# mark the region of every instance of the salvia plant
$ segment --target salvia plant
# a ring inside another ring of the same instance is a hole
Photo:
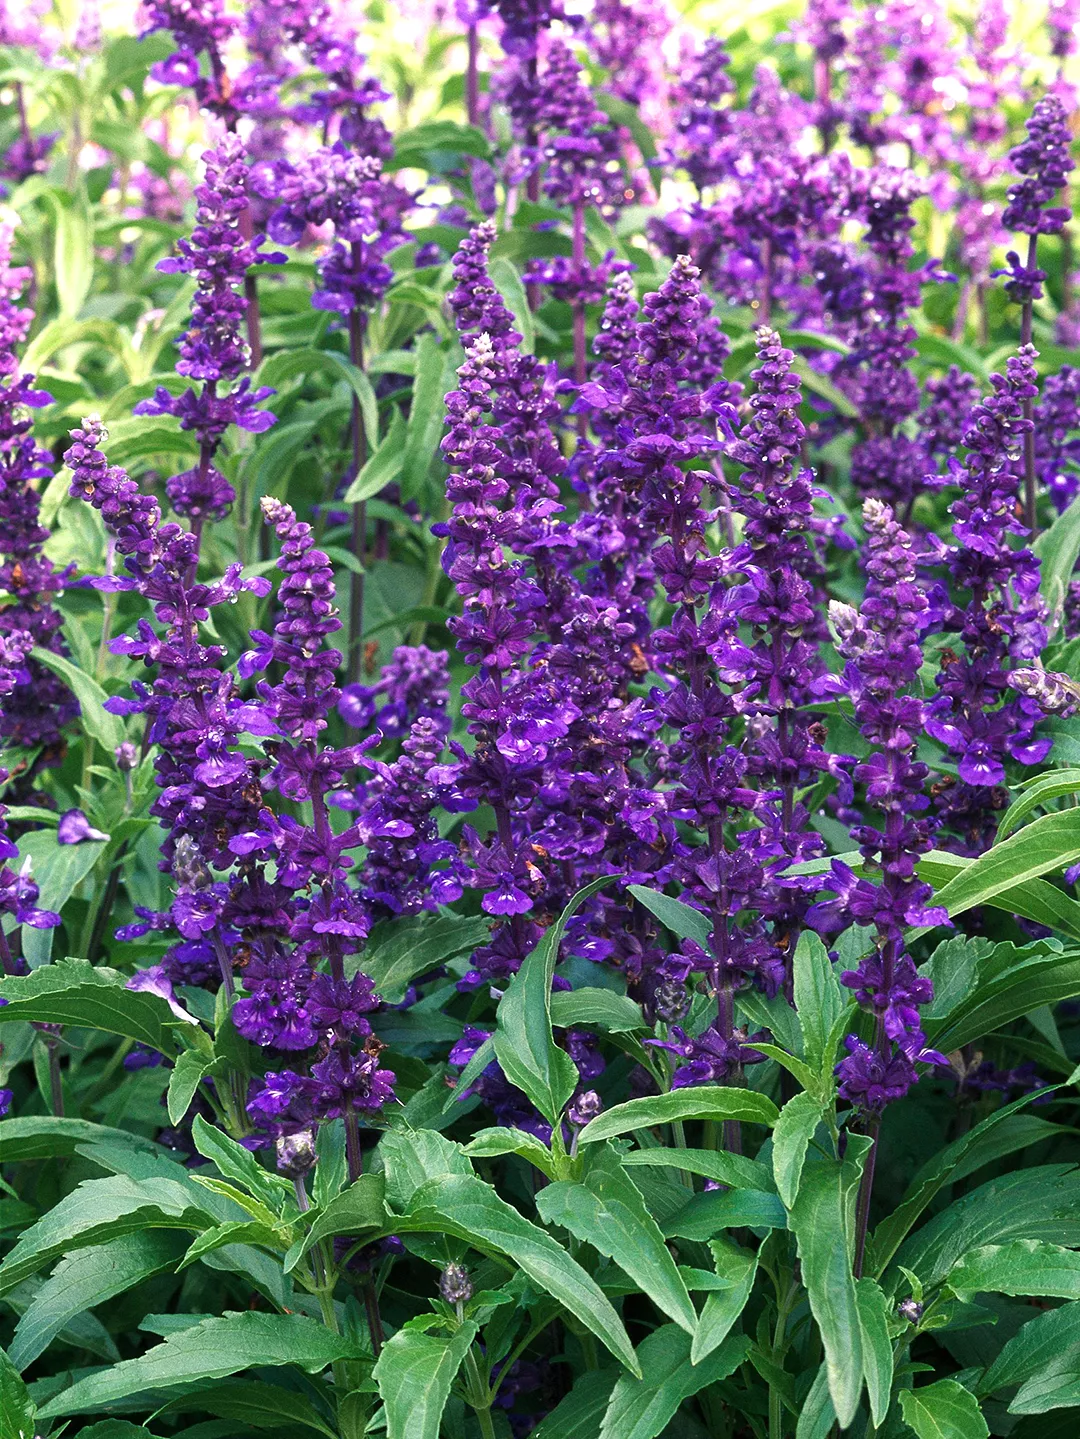
[[[1075,250],[1073,134],[1080,126],[1080,3],[828,0],[747,9],[659,0],[479,0],[353,5],[343,0],[30,0],[0,13],[0,1439],[521,1439],[1074,1439],[1080,1425],[1080,266]]]

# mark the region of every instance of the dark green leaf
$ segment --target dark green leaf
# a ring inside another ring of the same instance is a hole
[[[1057,516],[1049,527],[1034,539],[1031,548],[1040,561],[1040,589],[1051,615],[1060,615],[1080,553],[1080,500],[1074,500],[1069,507]]]
[[[203,1229],[216,1221],[216,1216],[201,1209],[187,1184],[164,1178],[135,1180],[123,1175],[83,1182],[20,1236],[19,1240],[0,1265],[0,1293],[5,1292],[70,1250],[106,1242],[121,1235],[154,1228]]]
[[[631,884],[627,887],[629,892],[664,924],[677,937],[693,940],[709,953],[709,937],[712,927],[708,917],[700,911],[679,900],[643,886]]]
[[[18,1371],[6,1353],[0,1348],[0,1439],[34,1439],[36,1431],[36,1408]]]
[[[388,1439],[438,1439],[444,1411],[453,1381],[477,1332],[476,1323],[466,1321],[452,1337],[431,1334],[411,1329],[407,1323],[385,1345],[375,1366],[374,1374],[385,1409]]]
[[[918,1389],[901,1391],[899,1398],[900,1409],[905,1421],[920,1439],[988,1439],[989,1429],[974,1396],[955,1380],[944,1379]]]
[[[348,487],[342,501],[349,504],[360,503],[377,495],[400,474],[404,459],[405,422],[400,408],[394,405],[387,433]]]
[[[986,851],[935,894],[934,903],[945,907],[952,918],[1042,875],[1063,869],[1080,858],[1080,808],[1042,816],[1017,834]]]
[[[678,1089],[659,1096],[632,1100],[613,1107],[590,1122],[581,1133],[579,1143],[594,1143],[636,1130],[670,1122],[689,1119],[737,1120],[772,1125],[778,1116],[777,1108],[768,1097],[755,1091],[709,1085]]]
[[[881,1288],[873,1279],[866,1277],[856,1280],[856,1299],[861,1329],[863,1363],[873,1422],[878,1427],[884,1423],[890,1402],[894,1368],[893,1348],[889,1333],[889,1303]]]
[[[625,1366],[636,1373],[636,1359],[620,1318],[594,1281],[552,1237],[519,1214],[488,1185],[472,1176],[453,1175],[429,1181],[414,1193],[407,1217],[392,1220],[396,1232],[439,1232],[453,1234],[480,1250],[509,1256],[537,1286],[551,1294],[596,1335]]]
[[[707,1295],[692,1342],[691,1363],[698,1364],[723,1342],[742,1313],[749,1299],[757,1273],[758,1255],[730,1243],[715,1241],[710,1244],[717,1274],[728,1287]]]
[[[1080,1354],[1075,1348],[1055,1355],[1020,1387],[1008,1407],[1009,1414],[1043,1414],[1059,1408],[1075,1408],[1080,1406]],[[1075,1434],[1075,1417],[1069,1438]]]
[[[835,1431],[836,1415],[829,1391],[827,1366],[823,1363],[820,1367],[799,1413],[796,1431],[796,1439],[828,1439]]]
[[[616,1383],[605,1414],[598,1439],[653,1439],[665,1429],[683,1402],[704,1388],[727,1377],[745,1360],[750,1341],[741,1336],[731,1336],[695,1366],[690,1361],[690,1338],[674,1325],[666,1325],[650,1334],[639,1346],[638,1357],[642,1378],[625,1375]]]
[[[641,1195],[612,1150],[605,1150],[592,1161],[582,1183],[564,1181],[549,1185],[537,1194],[537,1209],[548,1224],[558,1224],[614,1261],[664,1313],[690,1334],[694,1334],[698,1316],[658,1225],[649,1212]]]
[[[279,1213],[284,1197],[292,1194],[292,1187],[285,1179],[262,1168],[250,1151],[197,1115],[192,1126],[192,1138],[199,1153],[214,1163],[221,1174],[273,1211]]]
[[[577,892],[513,977],[498,1006],[494,1042],[496,1056],[508,1080],[522,1090],[551,1123],[555,1125],[578,1082],[578,1072],[570,1056],[553,1041],[551,1018],[551,988],[561,940],[568,920],[584,902],[616,877],[604,876]]]
[[[453,386],[453,354],[441,347],[436,336],[430,332],[422,335],[417,342],[415,356],[415,371],[404,450],[400,485],[403,499],[407,501],[420,497],[433,459],[437,452],[445,411],[444,396]]]
[[[804,1284],[824,1347],[830,1394],[842,1429],[853,1421],[863,1384],[862,1337],[851,1258],[854,1227],[854,1206],[863,1165],[870,1142],[866,1137],[851,1135],[845,1162],[819,1161],[804,1167],[801,1185],[789,1220],[795,1231]]]
[[[883,1272],[910,1229],[944,1186],[957,1172],[965,1161],[973,1157],[988,1142],[992,1142],[999,1128],[1019,1110],[1031,1102],[1033,1096],[1028,1094],[1000,1109],[934,1156],[914,1178],[900,1204],[875,1228],[869,1248],[873,1263],[867,1266],[878,1276]]]
[[[772,1161],[777,1190],[785,1206],[790,1209],[795,1201],[809,1144],[825,1113],[822,1101],[803,1091],[790,1099],[780,1112],[774,1126]]]
[[[595,1026],[611,1033],[624,1033],[645,1027],[640,1005],[628,997],[607,989],[591,987],[575,990],[553,992],[551,998],[551,1013],[553,1025],[559,1028],[570,1028],[576,1026]]]
[[[848,1006],[833,964],[821,939],[812,930],[804,930],[799,937],[794,958],[794,999],[804,1040],[804,1056],[813,1069],[832,1075],[834,1056],[830,1049],[836,1023]]]
[[[623,1166],[662,1166],[678,1168],[689,1173],[701,1175],[729,1187],[768,1191],[772,1185],[772,1177],[769,1167],[761,1162],[725,1151],[658,1147],[631,1151],[622,1156]]]
[[[1061,1356],[1071,1359],[1073,1376],[1080,1372],[1080,1302],[1073,1302],[1043,1313],[1025,1323],[1004,1345],[986,1371],[977,1387],[979,1394],[990,1394],[998,1390],[1020,1385],[1048,1371]]]
[[[171,1030],[179,1021],[162,998],[145,991],[126,990],[124,976],[109,968],[91,966],[84,961],[70,959],[46,965],[26,976],[0,979],[0,996],[8,1002],[0,1007],[0,1024],[20,1020],[63,1024],[99,1030],[128,1037],[170,1057],[175,1053]]]
[[[472,1176],[474,1171],[461,1146],[432,1130],[387,1132],[380,1141],[379,1152],[383,1162],[386,1179],[386,1201],[396,1209],[404,1209],[410,1204],[416,1191],[430,1180],[443,1175]]]
[[[522,336],[522,350],[526,353],[532,353],[535,348],[535,325],[524,286],[517,268],[506,256],[498,255],[490,261],[489,268],[491,279],[514,318],[515,327]]]
[[[1006,1244],[991,1244],[969,1251],[949,1271],[946,1282],[958,1294],[966,1296],[984,1292],[1011,1295],[1080,1299],[1080,1254],[1045,1241],[1019,1239]]]
[[[172,1401],[159,1412],[172,1413],[191,1409],[202,1411],[258,1429],[288,1429],[291,1439],[294,1425],[337,1439],[334,1431],[323,1419],[310,1401],[301,1394],[274,1384],[249,1379],[217,1385],[201,1385],[191,1394]]]
[[[951,1269],[969,1250],[991,1243],[1005,1244],[1016,1238],[1038,1239],[1080,1248],[1080,1171],[1067,1163],[1020,1170],[992,1180],[951,1204],[908,1239],[899,1251],[898,1262],[913,1272],[929,1287],[945,1279]]]
[[[664,1222],[663,1231],[668,1238],[679,1237],[703,1242],[710,1239],[722,1230],[741,1227],[769,1229],[787,1228],[787,1214],[778,1196],[772,1193],[746,1189],[726,1192],[712,1191],[693,1195],[677,1213]]]
[[[373,930],[358,962],[363,971],[371,977],[381,998],[389,1004],[400,1003],[409,984],[415,979],[460,954],[470,953],[490,938],[490,921],[483,916],[473,917],[423,915],[380,922]]]
[[[613,1387],[619,1376],[619,1371],[613,1368],[601,1370],[586,1371],[577,1378],[571,1390],[541,1422],[533,1432],[532,1439],[596,1439]]]
[[[67,1157],[75,1153],[78,1145],[105,1141],[130,1145],[135,1148],[153,1151],[155,1147],[152,1141],[126,1131],[95,1124],[85,1120],[50,1116],[22,1116],[0,1121],[0,1154],[6,1164],[46,1158]]]
[[[304,1254],[322,1239],[340,1236],[354,1236],[381,1229],[386,1223],[386,1210],[384,1202],[384,1176],[379,1174],[365,1174],[334,1198],[323,1212],[316,1217],[305,1239],[290,1251],[285,1266],[287,1272],[291,1272]]]
[[[354,1356],[354,1348],[349,1342],[313,1320],[298,1314],[278,1315],[249,1311],[210,1318],[181,1331],[137,1358],[127,1360],[81,1380],[46,1404],[41,1411],[42,1418],[53,1418],[94,1409],[144,1391],[220,1378],[248,1369],[293,1364],[310,1373],[318,1373],[333,1362]]]
[[[154,1275],[173,1267],[184,1253],[185,1239],[169,1231],[149,1230],[122,1236],[100,1245],[78,1250],[60,1262],[51,1276],[38,1290],[20,1318],[9,1351],[12,1361],[20,1371],[32,1363],[73,1318]]]

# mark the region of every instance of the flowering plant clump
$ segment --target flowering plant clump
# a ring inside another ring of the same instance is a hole
[[[656,0],[482,0],[358,9],[338,0],[157,0],[102,8],[28,6],[0,17],[0,923],[0,1439],[286,1439],[308,1432],[332,1439],[1050,1439],[1075,1433],[1080,1400],[1080,347],[1073,138],[1080,95],[1080,5],[819,0],[739,18]]]

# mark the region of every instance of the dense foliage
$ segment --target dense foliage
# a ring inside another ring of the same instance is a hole
[[[1080,273],[1070,226],[1080,5],[818,0],[728,17],[668,12],[662,0],[474,0],[350,11],[345,0],[147,0],[138,14],[58,4],[0,16],[0,666],[0,1437],[536,1439],[965,1439],[1075,1436],[1080,1418],[1080,573]]]

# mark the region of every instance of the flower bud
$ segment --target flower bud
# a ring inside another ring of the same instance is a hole
[[[600,1098],[595,1091],[587,1090],[578,1095],[568,1108],[567,1115],[568,1122],[575,1127],[580,1128],[586,1125],[601,1112],[603,1106]]]
[[[444,1270],[440,1278],[439,1285],[441,1297],[448,1303],[456,1305],[466,1303],[473,1295],[473,1286],[468,1273],[464,1266],[451,1262]]]
[[[117,767],[122,773],[129,773],[137,767],[138,761],[138,751],[136,746],[129,741],[124,741],[114,750],[114,756]]]
[[[289,1179],[303,1178],[316,1164],[315,1139],[315,1130],[308,1128],[291,1135],[283,1135],[277,1140],[276,1147],[277,1167],[279,1172]]]

